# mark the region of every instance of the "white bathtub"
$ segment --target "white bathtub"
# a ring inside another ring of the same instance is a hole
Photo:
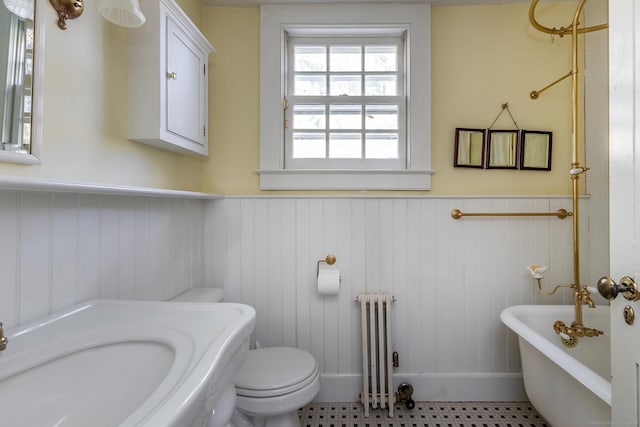
[[[507,307],[500,315],[501,320],[518,335],[523,375],[526,392],[532,404],[553,427],[567,427],[610,426],[611,408],[609,306],[599,306],[593,309],[584,306],[583,311],[583,326],[596,328],[605,331],[604,335],[592,338],[580,338],[577,347],[572,349],[564,347],[552,327],[555,320],[561,320],[569,326],[574,317],[574,306],[528,305]]]

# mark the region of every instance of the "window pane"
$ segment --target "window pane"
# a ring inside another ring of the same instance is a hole
[[[32,28],[27,28],[26,31],[26,44],[25,48],[28,50],[33,50],[34,43],[34,29]]]
[[[329,154],[330,158],[362,158],[362,153],[361,141],[362,137],[361,134],[355,133],[333,133],[330,135],[329,148]]]
[[[388,130],[399,129],[398,122],[399,113],[398,106],[394,104],[390,105],[382,105],[372,104],[366,106],[366,129],[378,130],[383,129]]]
[[[362,129],[362,106],[358,104],[357,105],[345,104],[340,104],[336,105],[330,105],[330,129]]]
[[[330,94],[334,96],[361,96],[361,75],[330,75]]]
[[[295,60],[294,61],[294,71],[304,71],[321,72],[326,71],[326,46],[295,46],[294,51]]]
[[[301,96],[326,96],[326,79],[324,75],[295,75],[295,83],[294,94]]]
[[[31,125],[28,123],[24,123],[23,126],[23,137],[22,146],[26,146],[30,145],[31,141],[31,135],[30,133],[31,129]]]
[[[390,72],[397,71],[397,46],[367,46],[365,49],[365,71],[388,71]]]
[[[325,105],[302,105],[298,104],[293,106],[293,129],[325,129],[326,125],[325,112]]]
[[[32,106],[31,99],[32,101],[31,96],[24,96],[24,100],[23,111],[25,113],[31,113],[31,108]]]
[[[292,158],[326,158],[326,138],[324,133],[293,133],[293,143]]]
[[[330,49],[330,71],[362,71],[362,46],[332,46]]]
[[[367,75],[365,78],[365,96],[397,96],[397,77],[394,75]]]
[[[394,159],[399,157],[398,152],[398,143],[399,139],[398,134],[391,133],[389,134],[367,134],[366,138],[365,157],[369,159]]]
[[[407,124],[405,118],[405,78],[402,72],[405,52],[403,41],[399,38],[368,38],[330,37],[319,38],[291,37],[287,71],[285,93],[289,101],[285,134],[285,163],[288,168],[336,169],[346,168],[367,169],[384,167],[403,169],[404,157],[407,150],[405,136]]]

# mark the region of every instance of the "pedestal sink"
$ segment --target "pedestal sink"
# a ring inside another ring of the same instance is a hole
[[[249,336],[254,327],[255,312],[251,307],[240,304],[207,304],[105,300],[97,300],[78,305],[6,332],[9,339],[8,348],[0,353],[0,425],[39,427],[112,427],[119,426],[172,427],[205,426],[211,413],[230,414],[233,405],[232,397],[233,377],[246,358]]]

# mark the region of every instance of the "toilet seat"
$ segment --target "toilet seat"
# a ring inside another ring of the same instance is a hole
[[[238,396],[261,398],[266,398],[280,396],[298,391],[318,380],[319,374],[319,369],[315,360],[308,352],[299,349],[286,347],[269,347],[249,351],[246,362],[236,375],[235,380],[236,392]]]
[[[320,378],[319,369],[314,358],[307,351],[286,347],[271,347],[254,350],[250,350],[245,364],[240,368],[234,380],[237,394],[236,405],[242,412],[255,417],[266,417],[270,420],[264,425],[271,426],[285,426],[290,427],[299,426],[296,410],[310,402],[318,393],[320,389]]]

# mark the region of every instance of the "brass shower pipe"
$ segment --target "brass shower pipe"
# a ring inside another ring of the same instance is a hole
[[[567,34],[570,33],[573,38],[572,43],[577,47],[576,34],[583,34],[609,28],[607,23],[589,27],[578,28],[579,23],[575,15],[571,25],[566,27],[554,28],[545,27],[538,22],[535,17],[535,9],[539,1],[540,0],[532,0],[529,10],[529,21],[534,28],[545,33],[562,37]],[[578,72],[575,66],[568,73],[541,89],[532,91],[530,94],[531,99],[537,99],[541,93],[569,77],[573,75],[574,71]],[[585,0],[579,4],[576,15],[580,14],[584,6]],[[575,48],[572,50],[577,53]]]
[[[579,73],[578,62],[578,35],[608,28],[608,23],[589,27],[577,28],[580,24],[579,19],[587,0],[580,0],[575,11],[571,25],[559,29],[544,27],[535,20],[535,10],[538,0],[532,0],[529,11],[529,19],[532,26],[542,32],[562,37],[566,34],[572,35],[572,70],[564,77],[557,80],[543,89],[544,90],[570,76],[572,77],[572,159],[570,174],[572,180],[573,240],[573,292],[575,311],[575,320],[570,328],[565,329],[578,332],[575,336],[571,336],[572,340],[585,334],[578,333],[585,329],[582,324],[582,305],[588,298],[588,290],[580,284],[579,223],[579,207],[578,199],[580,175],[589,169],[580,165],[579,157],[578,108],[578,77]],[[537,100],[537,96],[533,97],[533,91],[530,98]],[[585,336],[592,336],[590,333]]]
[[[553,28],[546,27],[537,22],[535,18],[535,9],[539,1],[540,0],[532,0],[529,10],[529,20],[532,26],[539,31],[561,37],[570,32],[573,37],[575,33],[580,34],[596,31],[608,28],[608,23],[598,25],[589,27],[577,28],[580,22],[575,19],[571,22],[573,23],[567,27]],[[581,2],[578,13],[581,12],[586,0]]]
[[[573,75],[573,71],[569,71],[566,75],[563,76],[551,83],[541,89],[532,91],[530,93],[530,98],[534,100],[538,98],[541,93],[554,86],[569,77]]]

